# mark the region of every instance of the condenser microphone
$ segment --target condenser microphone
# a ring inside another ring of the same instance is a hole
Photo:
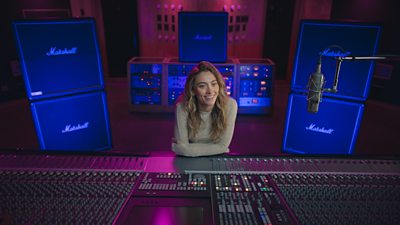
[[[307,111],[311,113],[317,113],[319,108],[319,104],[321,101],[324,83],[325,81],[324,75],[321,72],[321,59],[320,59],[317,64],[316,71],[310,75],[307,86],[308,90],[307,100],[308,102]]]

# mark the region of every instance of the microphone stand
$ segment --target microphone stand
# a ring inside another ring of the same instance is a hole
[[[336,67],[334,79],[333,83],[333,87],[331,88],[324,89],[325,92],[334,93],[338,92],[337,88],[338,84],[339,76],[341,65],[344,60],[349,60],[353,61],[358,60],[376,60],[385,59],[388,57],[382,56],[346,56],[342,57],[336,57]]]

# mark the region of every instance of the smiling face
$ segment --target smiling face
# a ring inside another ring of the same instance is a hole
[[[202,72],[201,72],[196,76],[193,89],[197,100],[200,111],[204,111],[208,112],[212,110],[214,106],[218,96],[219,92],[219,88],[220,88],[216,78],[215,77],[210,71],[204,71]]]

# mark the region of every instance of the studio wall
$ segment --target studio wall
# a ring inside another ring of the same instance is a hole
[[[228,58],[236,57],[245,58],[259,58],[263,56],[264,33],[266,13],[267,0],[256,0],[252,1],[234,0],[221,1],[205,0],[188,1],[178,0],[156,0],[142,1],[138,0],[138,17],[139,29],[140,53],[142,57],[178,57],[178,13],[181,11],[225,11],[229,13],[228,26]]]

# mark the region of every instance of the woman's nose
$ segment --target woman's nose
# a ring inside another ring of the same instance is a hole
[[[211,92],[212,88],[210,85],[207,85],[206,90],[207,93]]]

